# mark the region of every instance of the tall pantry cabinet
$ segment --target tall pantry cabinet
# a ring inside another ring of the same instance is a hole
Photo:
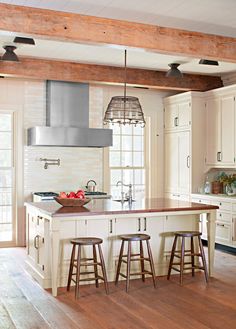
[[[205,148],[206,128],[205,121],[205,105],[204,94],[199,92],[188,92],[168,97],[164,99],[164,130],[165,152],[165,184],[164,189],[165,193],[165,197],[184,200],[190,200],[190,193],[193,191],[197,192],[199,187],[203,185],[204,176],[205,154],[204,150]]]
[[[207,125],[206,154],[206,164],[208,167],[223,168],[231,168],[235,166],[235,106],[236,90],[235,86],[229,86],[206,92],[206,121]]]

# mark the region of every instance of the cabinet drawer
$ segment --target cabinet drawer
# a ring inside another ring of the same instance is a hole
[[[213,199],[212,204],[218,206],[219,208],[219,210],[230,211],[231,213],[232,209],[232,203],[230,202],[224,201],[220,201],[214,200]]]
[[[222,244],[231,244],[231,225],[227,224],[223,222],[217,221],[216,224],[216,242]]]
[[[228,222],[226,223],[231,223],[232,219],[232,217],[231,213],[228,213],[222,212],[218,210],[217,213],[217,220],[219,221]]]
[[[197,198],[192,198],[192,202],[197,203],[207,204],[211,204],[211,201],[207,199]]]
[[[236,203],[232,203],[232,212],[235,213],[236,213]]]

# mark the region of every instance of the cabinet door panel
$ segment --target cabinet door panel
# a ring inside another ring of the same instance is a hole
[[[234,114],[234,96],[230,96],[226,97],[222,97],[221,100],[221,153],[222,151],[221,159],[221,163],[223,163],[227,165],[230,165],[234,164],[234,144],[235,140],[234,133],[234,119],[235,121]]]
[[[150,243],[155,266],[157,264],[163,263],[163,259],[164,251],[162,248],[162,234],[164,230],[164,223],[165,217],[158,217],[156,218],[143,218],[144,225],[143,229],[143,233],[147,234],[151,236]]]
[[[103,242],[101,245],[105,262],[107,265],[108,259],[108,254],[109,250],[108,247],[109,237],[108,224],[108,220],[106,219],[90,219],[88,220],[87,221],[87,236],[90,237],[95,237],[100,238],[104,241]],[[92,249],[93,248],[89,247],[89,255],[88,257],[92,256]]]
[[[178,105],[176,104],[169,104],[165,106],[165,129],[168,129],[175,128],[175,123],[177,123],[175,119],[178,118]]]
[[[191,192],[190,189],[190,170],[191,165],[190,152],[190,133],[188,132],[180,132],[179,135],[178,139],[179,145],[179,153],[178,151],[179,159],[179,174],[178,172],[179,180],[179,192],[181,193],[185,193],[187,194]]]
[[[183,102],[178,104],[178,127],[181,128],[185,128],[189,127],[191,119],[190,103],[188,100],[187,102]]]
[[[218,98],[216,99],[208,99],[206,103],[207,134],[206,159],[207,164],[218,164],[217,157],[217,152],[221,151],[220,143],[221,137],[220,116],[220,102]]]
[[[231,225],[224,222],[217,221],[216,224],[216,241],[217,243],[226,244],[231,244]]]
[[[141,217],[140,219],[136,218],[125,218],[123,219],[121,218],[117,219],[116,218],[115,229],[116,235],[116,239],[114,242],[114,252],[115,252],[114,256],[115,268],[117,268],[118,259],[121,245],[121,239],[118,237],[123,234],[130,234],[141,233]],[[132,242],[132,253],[138,253],[139,249],[139,245],[138,242]],[[132,262],[132,270],[137,270],[136,262]],[[124,263],[123,263],[121,269],[124,274],[125,272],[126,267]],[[127,248],[128,244],[126,241],[125,246],[124,254],[127,254]]]
[[[179,164],[178,157],[179,159],[178,142],[178,133],[166,133],[165,136],[165,192],[178,192],[179,181],[178,176],[179,168]]]
[[[197,215],[192,215],[192,219],[191,220],[190,216],[186,216],[182,215],[183,216],[170,216],[165,218],[164,225],[164,231],[162,244],[164,252],[164,254],[166,262],[169,262],[169,259],[172,247],[174,236],[174,232],[176,231],[199,230],[199,216]],[[191,247],[190,246],[189,242],[186,247],[187,248]],[[179,250],[180,248],[180,244],[177,246]]]
[[[27,242],[27,252],[29,257],[35,262],[37,261],[37,251],[35,247],[35,240],[37,232],[36,227],[36,216],[30,213],[27,213],[27,224],[28,230],[27,235],[28,233]]]

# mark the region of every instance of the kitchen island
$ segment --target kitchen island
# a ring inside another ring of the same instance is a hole
[[[26,203],[27,237],[27,259],[28,269],[43,288],[52,288],[53,295],[57,296],[57,287],[66,286],[71,250],[70,240],[75,237],[88,236],[100,237],[104,240],[102,245],[109,281],[114,281],[115,272],[116,268],[120,245],[119,235],[133,233],[145,233],[151,236],[150,241],[154,259],[155,268],[158,275],[166,275],[173,238],[173,232],[179,230],[199,230],[200,215],[205,213],[207,217],[208,239],[208,254],[209,274],[213,276],[216,214],[217,206],[200,204],[168,199],[145,199],[133,202],[131,206],[127,203],[122,204],[112,200],[92,200],[83,207],[61,207],[58,203],[54,202]],[[83,252],[88,256],[89,252],[86,248]]]

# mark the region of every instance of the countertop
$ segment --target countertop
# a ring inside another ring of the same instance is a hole
[[[219,194],[215,194],[209,193],[211,194],[197,193],[192,193],[191,196],[194,197],[203,197],[201,198],[208,197],[218,198],[225,199],[232,199],[232,201],[236,201],[236,195]]]
[[[119,202],[112,200],[102,199],[93,199],[87,204],[83,207],[63,207],[55,201],[51,202],[36,202],[26,203],[26,206],[29,205],[33,206],[42,212],[51,217],[61,217],[80,216],[103,215],[123,214],[140,213],[164,212],[181,211],[206,210],[218,209],[218,206],[195,203],[163,198],[155,198],[151,199],[146,199],[138,200],[132,203],[131,208],[126,201],[123,205]]]

